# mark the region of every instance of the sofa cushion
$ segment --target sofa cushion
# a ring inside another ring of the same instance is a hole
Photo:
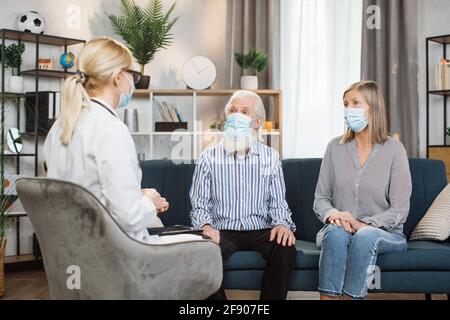
[[[447,240],[450,236],[450,183],[437,197],[430,208],[411,234],[410,240],[420,240],[443,241]]]
[[[408,239],[415,227],[423,217],[432,204],[435,199],[447,185],[447,179],[445,165],[442,161],[422,159],[410,159],[410,168],[412,179],[412,194],[410,200],[410,211],[406,222],[404,225],[404,233]]]
[[[450,244],[446,243],[422,241],[408,242],[408,251],[404,253],[396,253],[380,255],[376,264],[384,271],[450,271]],[[234,270],[263,270],[265,267],[265,261],[260,253],[249,251],[241,251],[233,254],[225,263],[225,268],[227,271]],[[297,241],[296,246],[297,253],[295,261],[295,270],[313,270],[318,269],[320,253],[320,251],[313,242]]]
[[[408,250],[404,253],[395,253],[379,255],[377,263],[383,271],[450,271],[450,244],[446,243],[426,241],[413,241],[408,243]]]
[[[252,251],[241,251],[235,253],[225,262],[225,270],[263,270],[266,264],[264,259],[260,253]],[[302,241],[296,241],[296,247],[297,253],[294,268],[300,270],[313,270],[318,268],[318,264],[320,252],[316,247],[315,243]]]

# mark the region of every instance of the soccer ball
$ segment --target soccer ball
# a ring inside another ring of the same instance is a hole
[[[19,32],[20,31],[21,31],[39,34],[43,34],[45,30],[46,26],[46,21],[44,17],[42,15],[35,11],[29,11],[21,15],[18,17],[18,21],[17,23]]]

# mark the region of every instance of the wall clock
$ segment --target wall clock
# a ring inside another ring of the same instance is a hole
[[[196,90],[203,90],[211,87],[214,83],[216,79],[217,74],[217,70],[213,62],[209,59],[203,56],[195,56],[191,58],[184,64],[182,72],[183,80],[188,88]]]

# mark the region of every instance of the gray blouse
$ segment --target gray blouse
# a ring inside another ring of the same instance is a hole
[[[339,144],[340,138],[336,138],[329,143],[321,167],[320,174],[315,194],[314,210],[319,219],[324,223],[333,214],[342,211],[349,211],[354,218],[375,227],[382,228],[390,232],[403,234],[403,226],[409,213],[410,200],[412,185],[407,154],[403,145],[399,142],[391,138],[383,144],[375,144],[369,157],[362,168],[360,165],[356,141],[354,140],[346,144]],[[317,243],[320,247],[323,236],[323,228],[317,236]]]

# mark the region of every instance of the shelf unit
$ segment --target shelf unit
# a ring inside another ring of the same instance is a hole
[[[142,99],[147,99],[150,109],[148,121],[151,125],[147,130],[140,132],[132,132],[132,137],[149,137],[149,146],[150,156],[145,160],[154,159],[161,159],[154,156],[154,140],[159,137],[189,137],[192,143],[191,152],[192,157],[183,160],[195,159],[204,149],[203,143],[205,138],[211,137],[217,138],[223,135],[223,132],[208,130],[204,131],[199,122],[203,120],[199,110],[199,99],[204,97],[209,98],[230,98],[237,90],[224,89],[214,90],[210,89],[206,90],[160,89],[152,89],[150,90],[136,90],[134,97]],[[155,99],[166,98],[169,97],[183,97],[192,99],[192,120],[193,122],[189,131],[163,132],[154,132],[154,126],[155,121],[154,112],[159,113],[158,109],[155,105]],[[266,112],[271,119],[265,119],[275,123],[275,130],[270,132],[263,132],[263,136],[267,141],[268,145],[276,148],[282,155],[282,92],[278,90],[259,90],[254,91],[263,98],[267,98],[271,99],[270,104],[266,105]],[[279,143],[275,146],[275,140]]]
[[[426,146],[427,158],[432,159],[441,160],[445,162],[447,170],[447,175],[450,181],[450,145],[447,141],[446,130],[449,127],[447,118],[448,112],[448,98],[450,95],[450,90],[431,90],[432,86],[430,84],[431,79],[432,79],[430,67],[430,51],[432,47],[441,46],[438,50],[442,50],[442,57],[447,59],[448,55],[447,53],[448,45],[450,45],[450,35],[440,35],[426,38],[426,88],[427,92],[426,105],[426,124],[427,128],[426,133]],[[443,130],[442,128],[443,141],[443,145],[430,145],[430,111],[431,97],[436,96],[442,98],[443,114]]]
[[[35,98],[35,106],[39,106],[39,84],[40,78],[57,79],[63,79],[68,76],[74,74],[66,69],[62,70],[40,70],[38,62],[40,55],[40,48],[42,45],[58,47],[63,47],[65,53],[69,52],[67,47],[85,43],[85,40],[75,39],[43,34],[36,34],[8,29],[0,29],[0,38],[4,48],[7,40],[19,43],[35,44],[35,68],[28,70],[19,70],[20,76],[34,78],[35,88],[33,94]],[[20,133],[24,136],[34,138],[34,153],[22,153],[14,154],[9,152],[5,152],[4,148],[0,151],[5,158],[16,158],[16,174],[20,174],[20,159],[24,157],[34,157],[34,175],[38,177],[39,171],[38,165],[39,157],[38,153],[39,149],[39,138],[46,135],[38,132],[39,116],[39,108],[35,107],[34,114],[34,132],[28,132]],[[5,109],[6,101],[11,100],[15,101],[17,112],[17,125],[20,129],[20,106],[22,101],[27,97],[27,93],[13,93],[5,92],[5,66],[2,62],[2,72],[0,98],[1,100],[1,111],[2,119],[5,119]],[[17,244],[17,256],[21,256],[20,245],[20,218],[27,215],[23,213],[18,214],[10,214],[9,217],[16,220]],[[5,129],[3,125],[2,132],[2,141],[5,141]],[[21,261],[21,259],[16,259],[12,258],[11,261]],[[3,50],[0,54],[3,56]]]

